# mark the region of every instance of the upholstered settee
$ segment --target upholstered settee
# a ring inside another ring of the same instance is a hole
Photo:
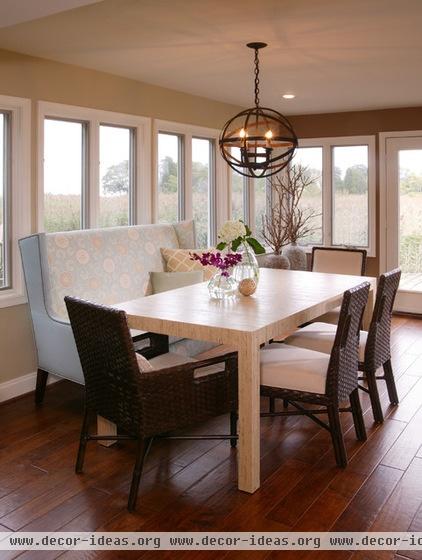
[[[194,223],[190,221],[173,224],[159,224],[76,231],[34,235],[21,239],[19,242],[38,358],[38,370],[36,400],[42,400],[48,373],[83,384],[83,374],[65,307],[64,296],[69,295],[108,305],[115,305],[121,302],[151,294],[150,271],[165,271],[165,265],[159,248],[195,248],[195,234]],[[216,345],[209,342],[170,338],[170,351],[194,357]]]

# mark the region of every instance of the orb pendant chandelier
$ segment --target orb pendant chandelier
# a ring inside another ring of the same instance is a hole
[[[266,43],[253,42],[246,45],[255,51],[255,107],[244,110],[236,115],[226,123],[220,135],[219,144],[222,156],[231,168],[243,176],[257,178],[268,177],[277,173],[288,165],[291,160],[298,145],[298,139],[289,120],[280,113],[272,109],[260,107],[259,100],[259,49],[266,47]]]

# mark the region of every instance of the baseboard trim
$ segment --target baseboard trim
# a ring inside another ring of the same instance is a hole
[[[0,383],[0,402],[4,402],[34,391],[36,383],[37,372],[33,372],[8,381]],[[60,380],[57,376],[49,375],[48,384],[54,383]]]

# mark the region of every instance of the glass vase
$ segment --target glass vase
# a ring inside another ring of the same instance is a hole
[[[236,296],[238,292],[238,284],[236,280],[230,275],[227,276],[218,271],[210,280],[208,284],[208,288],[211,299],[226,299],[231,298]]]
[[[233,272],[233,276],[238,283],[247,278],[253,279],[258,286],[259,278],[259,267],[257,259],[253,250],[248,244],[242,244],[239,248],[237,252],[242,255],[242,261],[234,267]]]

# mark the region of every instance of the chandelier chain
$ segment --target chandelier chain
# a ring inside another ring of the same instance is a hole
[[[259,82],[260,84],[259,77],[259,57],[258,50],[256,47],[255,52],[255,58],[254,60],[255,64],[255,68],[254,72],[255,76],[255,104],[257,108],[259,105],[259,94],[260,90],[259,89]]]

